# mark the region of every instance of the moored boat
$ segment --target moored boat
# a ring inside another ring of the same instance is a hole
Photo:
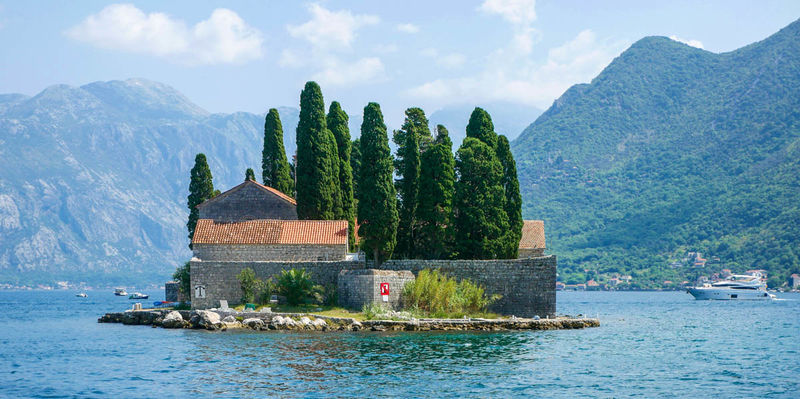
[[[126,296],[128,295],[125,289],[123,288],[116,288],[114,294],[114,295],[119,296]]]
[[[80,297],[85,298],[89,296],[85,293],[79,293],[75,295],[77,296],[75,297]]]
[[[129,298],[130,299],[148,299],[149,297],[149,295],[148,294],[144,294],[139,292],[134,292],[136,293],[131,294]]]
[[[775,299],[775,295],[768,293],[766,289],[766,285],[761,280],[761,276],[741,275],[732,275],[728,279],[719,281],[712,284],[706,283],[701,286],[688,288],[687,292],[694,296],[698,300],[768,300]]]

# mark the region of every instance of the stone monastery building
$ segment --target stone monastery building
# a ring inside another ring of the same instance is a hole
[[[296,203],[294,199],[273,188],[249,180],[197,206],[199,218],[192,241],[193,255],[191,263],[192,308],[199,309],[217,307],[220,300],[226,300],[233,304],[238,303],[241,296],[240,285],[236,276],[246,267],[253,269],[259,278],[266,279],[286,269],[303,268],[310,272],[315,283],[336,286],[341,274],[356,270],[366,270],[372,263],[348,254],[348,223],[344,220],[297,220]],[[493,311],[521,316],[549,316],[555,314],[555,255],[545,256],[544,225],[542,221],[525,221],[517,260],[389,260],[379,267],[384,270],[417,272],[426,268],[436,268],[457,278],[468,278],[486,287],[488,293],[502,294],[502,299],[493,305]],[[398,297],[402,287],[398,287],[390,295]]]

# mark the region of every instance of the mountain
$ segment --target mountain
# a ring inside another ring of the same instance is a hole
[[[208,156],[216,187],[224,190],[240,183],[248,166],[259,172],[264,116],[249,113],[209,114],[169,86],[140,79],[98,82],[79,87],[60,85],[50,87],[33,97],[15,94],[0,96],[0,191],[0,284],[38,284],[64,280],[94,284],[129,284],[137,282],[159,282],[169,277],[176,266],[190,257],[186,235],[186,200],[189,175],[196,153],[203,152]],[[298,109],[279,108],[285,130],[286,152],[294,153],[294,128],[297,123]]]
[[[643,287],[660,285],[665,280],[689,278],[714,269],[767,269],[771,285],[780,285],[791,272],[800,272],[800,93],[800,21],[796,21],[763,41],[720,55],[660,37],[647,37],[633,44],[588,84],[574,85],[513,142],[524,201],[524,217],[546,219],[549,249],[559,255],[560,280],[580,283],[588,278],[616,273],[633,274]],[[710,261],[705,270],[682,266],[687,251],[700,251]]]
[[[530,120],[534,119],[543,112],[537,108],[506,102],[491,102],[479,105],[491,114],[496,133],[505,135],[511,140],[515,139],[529,124]],[[440,123],[447,128],[453,141],[454,151],[459,147],[466,135],[466,128],[470,116],[476,105],[461,104],[445,107],[434,112],[429,117],[432,132],[435,136],[435,126]]]

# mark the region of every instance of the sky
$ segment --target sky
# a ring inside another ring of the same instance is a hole
[[[262,112],[277,106],[298,106],[300,91],[307,80],[320,82],[326,102],[338,99],[348,113],[359,113],[371,100],[380,103],[388,124],[399,127],[405,108],[419,105],[429,113],[450,105],[504,102],[546,109],[571,85],[588,82],[632,43],[646,36],[664,36],[716,53],[731,51],[769,36],[800,17],[800,0],[724,1],[527,0],[381,1],[138,1],[123,3],[100,1],[0,1],[0,92],[33,95],[53,84],[83,85],[91,82],[139,77],[169,84],[209,112]]]

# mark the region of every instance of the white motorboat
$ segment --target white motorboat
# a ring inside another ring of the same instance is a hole
[[[699,287],[688,288],[687,292],[694,296],[698,300],[768,300],[775,299],[775,295],[771,294],[766,291],[766,285],[761,280],[761,276],[741,275],[731,275],[728,279],[719,281],[711,284],[707,283]]]
[[[119,296],[127,296],[128,294],[124,288],[116,288],[114,294],[114,295]]]
[[[75,295],[78,297],[85,298],[89,296],[85,293],[79,293]]]

